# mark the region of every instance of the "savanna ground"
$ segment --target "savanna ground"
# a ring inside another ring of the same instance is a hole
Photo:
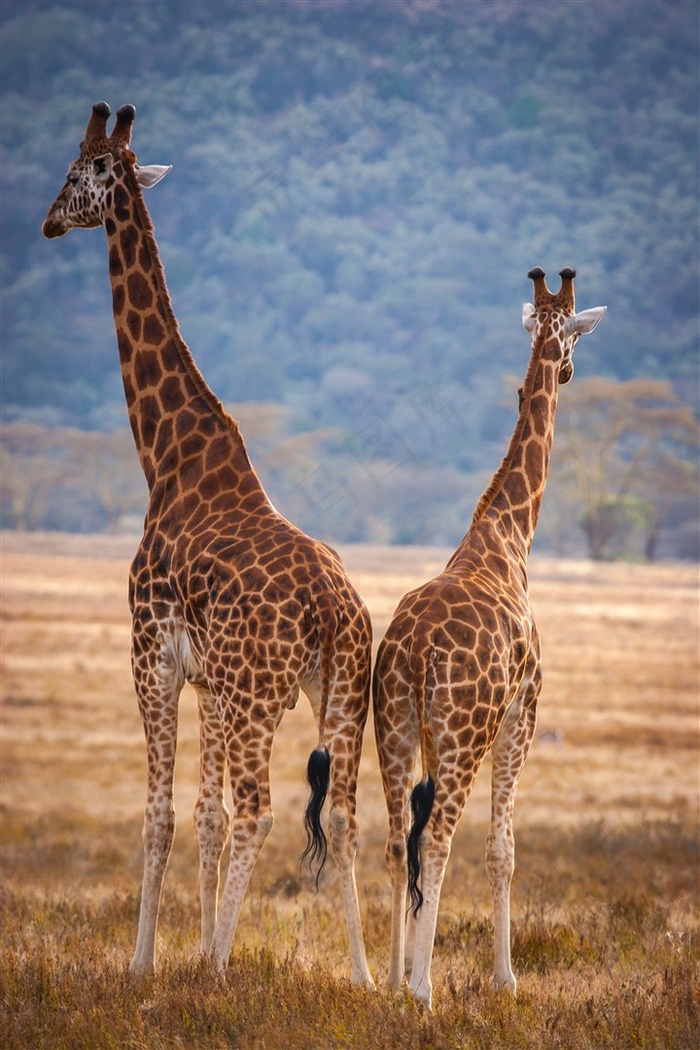
[[[191,823],[199,764],[194,694],[183,693],[176,779],[177,833],[164,893],[157,974],[136,981],[125,972],[134,943],[142,860],[140,834],[145,788],[145,749],[130,676],[126,575],[134,540],[5,533],[2,537],[2,1046],[10,1048],[292,1048],[369,1047],[695,1048],[699,1045],[698,750],[698,567],[532,561],[531,588],[544,644],[545,679],[537,737],[522,777],[516,807],[516,871],[513,887],[513,955],[520,986],[516,1001],[490,990],[492,948],[490,895],[482,857],[489,813],[489,769],[484,767],[457,833],[443,891],[434,960],[435,1008],[432,1014],[385,989],[389,934],[389,890],[383,860],[386,818],[372,734],[368,728],[358,801],[361,835],[357,871],[368,953],[378,991],[358,990],[350,984],[345,931],[331,864],[317,894],[311,879],[299,871],[306,760],[316,740],[312,719],[304,700],[282,723],[272,763],[275,824],[254,872],[224,984],[198,954],[197,858]],[[443,568],[448,551],[356,547],[341,551],[381,635],[402,592]]]

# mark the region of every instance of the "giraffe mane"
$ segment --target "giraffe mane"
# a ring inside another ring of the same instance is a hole
[[[218,415],[224,424],[230,427],[238,440],[243,441],[238,423],[225,409],[222,403],[211,390],[198,367],[189,347],[182,335],[172,305],[165,274],[155,236],[155,232],[152,220],[144,200],[141,188],[138,184],[134,167],[136,159],[132,151],[123,151],[120,158],[125,172],[125,176],[138,218],[139,224],[149,248],[153,266],[152,276],[160,295],[164,313],[163,319],[172,338],[178,346],[179,353],[198,394],[212,411]],[[124,153],[134,160],[130,163]]]
[[[521,394],[519,415],[505,455],[491,482],[482,495],[476,507],[472,520],[472,527],[476,525],[493,503],[509,473],[529,415],[535,381],[549,330],[549,323],[541,331],[534,343]]]

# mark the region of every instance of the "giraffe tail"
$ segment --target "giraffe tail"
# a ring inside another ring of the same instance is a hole
[[[428,773],[425,778],[414,787],[410,797],[410,804],[412,816],[412,823],[407,839],[407,852],[408,886],[411,902],[411,910],[414,916],[418,913],[423,903],[423,895],[419,886],[420,872],[420,862],[419,843],[420,837],[430,817],[434,800],[435,788],[432,776]]]
[[[330,780],[331,757],[324,741],[326,717],[331,686],[331,675],[339,620],[337,599],[330,580],[322,577],[317,587],[310,595],[311,608],[310,612],[315,624],[320,653],[321,695],[319,718],[319,741],[309,758],[307,766],[307,779],[311,792],[304,816],[304,825],[307,837],[307,844],[301,858],[302,865],[307,859],[312,868],[317,863],[316,882],[317,887],[327,858],[328,848],[327,840],[321,821],[321,813],[327,796]]]
[[[428,670],[434,650],[431,636],[426,635],[417,637],[411,649],[410,664],[412,669],[421,752],[422,779],[413,789],[410,798],[412,820],[407,839],[407,862],[408,886],[411,902],[411,910],[415,917],[423,904],[423,895],[420,888],[420,838],[431,816],[435,794],[435,783],[429,768],[429,753],[434,752],[431,729],[426,709]]]
[[[330,755],[328,749],[323,745],[313,749],[307,764],[307,780],[311,790],[311,794],[304,816],[304,825],[307,836],[307,844],[301,858],[301,863],[308,859],[311,866],[318,862],[316,877],[317,889],[321,873],[326,862],[328,849],[326,836],[321,823],[321,812],[327,795],[330,777]]]

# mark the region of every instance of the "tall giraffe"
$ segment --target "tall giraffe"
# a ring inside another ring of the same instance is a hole
[[[561,271],[562,288],[555,296],[547,289],[544,272],[537,267],[528,276],[534,281],[535,303],[523,306],[523,324],[532,337],[530,360],[520,398],[519,416],[505,458],[478,504],[469,530],[442,573],[402,598],[379,648],[373,681],[375,730],[390,826],[386,855],[392,883],[390,986],[398,988],[406,970],[414,996],[430,1005],[432,1000],[431,965],[440,892],[452,839],[482,760],[490,748],[493,760],[491,825],[486,844],[486,864],[494,901],[495,949],[494,985],[516,991],[510,959],[510,884],[514,866],[512,819],[516,786],[534,731],[541,679],[539,638],[528,595],[527,564],[547,477],[559,383],[568,383],[573,374],[572,352],[578,336],[593,331],[606,307],[575,313],[572,269]],[[411,792],[416,752],[420,749],[423,777]],[[407,885],[411,892],[413,914],[404,922]],[[407,836],[408,800],[414,817]]]
[[[286,709],[296,705],[300,688],[308,695],[318,724],[318,746],[310,755],[308,771],[312,792],[305,818],[310,857],[325,862],[327,843],[319,818],[326,794],[330,794],[330,846],[338,871],[349,937],[353,980],[372,984],[365,953],[354,871],[357,836],[355,797],[362,739],[369,703],[371,627],[367,610],[349,581],[337,553],[290,524],[273,508],[249,459],[238,427],[205,383],[179,330],[168,293],[151,220],[140,189],[157,183],[170,168],[139,166],[130,145],[135,108],[121,106],[111,136],[107,136],[108,104],[95,104],[78,157],[42,226],[46,238],[60,237],[73,227],[105,226],[115,326],[130,424],[150,493],[143,537],[131,567],[132,669],[147,743],[148,789],[143,831],[145,858],[137,942],[130,969],[136,973],[153,967],[160,896],[174,831],[173,782],[179,695],[186,679],[193,684],[198,699],[201,757],[195,824],[200,859],[201,947],[226,968],[244,894],[257,857],[273,823],[268,770],[274,734]],[[220,859],[231,833],[230,859],[217,919]],[[226,765],[229,771],[234,810],[232,823],[223,799]]]

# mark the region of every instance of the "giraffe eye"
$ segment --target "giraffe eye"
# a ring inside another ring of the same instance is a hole
[[[77,175],[69,175],[67,178],[68,183],[73,187],[77,186],[80,180]]]

